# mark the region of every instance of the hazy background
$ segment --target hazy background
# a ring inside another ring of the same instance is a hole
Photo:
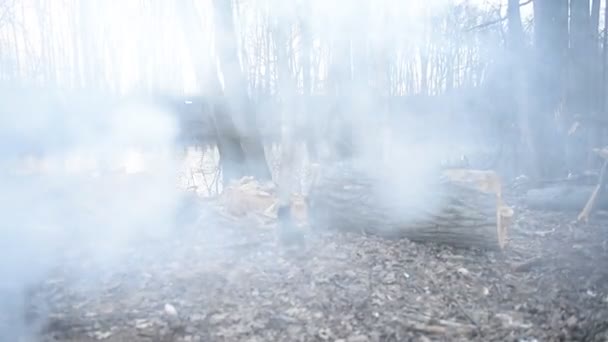
[[[265,166],[276,180],[281,144],[289,137],[306,147],[309,155],[296,162],[346,158],[352,153],[369,164],[391,165],[383,175],[402,180],[394,187],[409,196],[421,192],[435,167],[445,160],[467,153],[474,167],[498,169],[506,177],[523,173],[548,178],[595,165],[586,152],[602,142],[601,129],[585,126],[573,138],[566,135],[569,127],[580,115],[591,119],[606,113],[606,53],[604,1],[574,2],[555,0],[518,1],[444,0],[323,0],[297,1],[275,0],[0,0],[0,175],[2,227],[0,231],[0,309],[16,320],[0,326],[0,335],[19,333],[23,293],[59,264],[65,252],[76,249],[104,265],[120,265],[122,249],[146,238],[161,239],[176,233],[174,220],[181,195],[177,185],[198,186],[199,194],[214,195],[222,190],[217,170],[221,167],[224,182],[245,174],[263,175]],[[178,181],[185,146],[198,164]],[[182,139],[186,131],[202,141]]]

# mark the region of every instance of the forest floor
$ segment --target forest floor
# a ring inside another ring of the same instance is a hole
[[[307,232],[304,247],[287,248],[279,242],[274,231],[248,226],[205,224],[205,219],[198,225],[183,229],[170,241],[147,242],[131,249],[121,262],[105,269],[92,270],[86,260],[74,256],[31,294],[29,316],[43,318],[42,341],[284,341],[333,341],[354,342],[379,341],[608,341],[608,218],[596,214],[587,226],[572,223],[577,213],[538,212],[516,207],[517,219],[510,231],[510,242],[503,253],[453,249],[448,247],[333,232]]]

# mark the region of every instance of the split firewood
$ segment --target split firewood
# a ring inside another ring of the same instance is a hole
[[[252,177],[245,177],[225,187],[219,198],[219,206],[225,215],[233,219],[240,219],[246,217],[257,216],[260,220],[262,224],[270,224],[277,220],[279,205],[279,200],[276,194],[276,186],[272,183],[267,183],[263,184],[259,182]],[[295,225],[300,227],[305,225],[307,220],[307,209],[304,196],[297,194],[291,194],[289,200],[289,204]]]
[[[513,210],[503,201],[501,182],[497,174],[491,171],[460,169],[443,170],[437,175],[423,177],[434,181],[421,184],[422,180],[410,179],[400,182],[410,184],[413,188],[399,190],[399,180],[379,178],[368,172],[364,172],[347,163],[341,163],[323,170],[309,198],[310,205],[309,212],[311,227],[321,227],[380,235],[387,237],[404,237],[414,241],[442,243],[460,247],[477,247],[489,249],[503,249],[507,239],[507,231],[513,216]]]

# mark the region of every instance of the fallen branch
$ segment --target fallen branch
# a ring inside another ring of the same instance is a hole
[[[587,223],[592,212],[595,207],[598,197],[605,184],[605,177],[606,169],[608,166],[608,148],[604,148],[602,149],[594,149],[594,152],[604,159],[604,162],[601,169],[598,181],[598,183],[595,187],[585,206],[577,218],[577,221]]]
[[[580,212],[581,208],[584,207],[589,198],[594,191],[595,185],[579,185],[568,182],[563,184],[557,184],[540,188],[530,189],[526,193],[523,201],[528,208],[538,210],[569,211],[573,211]],[[596,202],[596,208],[608,209],[608,200],[603,198],[598,198]]]
[[[543,263],[544,259],[543,257],[538,256],[517,264],[512,265],[512,268],[514,272],[528,272],[532,270],[534,268],[539,266]]]

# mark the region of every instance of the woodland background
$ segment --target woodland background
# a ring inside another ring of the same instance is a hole
[[[40,341],[127,341],[286,340],[399,341],[438,338],[469,341],[608,340],[608,251],[605,189],[606,158],[599,176],[592,173],[608,155],[608,148],[594,154],[593,148],[607,146],[608,17],[607,0],[42,0],[0,0],[0,251],[0,336],[12,340],[41,335]],[[291,181],[307,165],[321,166],[320,179],[309,193],[294,193]],[[175,172],[186,164],[184,187],[176,186]],[[374,235],[400,236],[406,239],[383,239]]]
[[[590,150],[605,143],[607,76],[606,3],[600,0],[468,1],[449,0],[417,1],[375,1],[187,0],[181,1],[5,0],[0,3],[0,81],[5,89],[36,89],[38,97],[60,97],[66,103],[91,99],[144,96],[171,103],[191,136],[212,139],[222,157],[225,177],[234,178],[247,174],[269,177],[262,146],[267,136],[287,136],[305,142],[312,159],[319,158],[322,143],[340,157],[353,156],[364,147],[373,150],[369,137],[376,127],[392,127],[394,135],[415,136],[422,131],[449,141],[455,131],[483,136],[480,143],[493,145],[491,162],[483,167],[497,169],[506,175],[528,174],[537,177],[554,177],[599,166]],[[412,118],[426,123],[421,126],[412,125]],[[92,99],[87,111],[96,106]]]

